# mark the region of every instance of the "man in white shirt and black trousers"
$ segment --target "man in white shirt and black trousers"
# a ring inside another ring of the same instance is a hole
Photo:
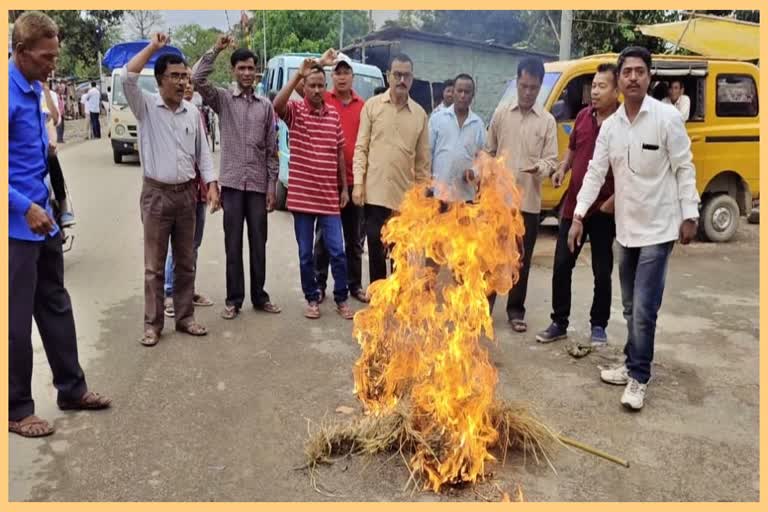
[[[620,402],[626,407],[633,410],[642,409],[647,385],[650,380],[657,315],[661,305],[668,262],[675,240],[687,245],[694,237],[697,229],[699,200],[689,138],[680,114],[673,106],[663,104],[647,94],[650,83],[651,55],[646,48],[630,47],[621,52],[617,62],[620,89],[625,99],[623,105],[604,122],[597,140],[595,151],[578,197],[569,239],[570,250],[583,241],[583,226],[581,220],[597,197],[609,168],[613,171],[615,182],[615,216],[619,256],[619,267],[624,315],[627,322],[628,336],[625,348],[626,361],[624,365],[600,372],[603,382],[626,386]]]

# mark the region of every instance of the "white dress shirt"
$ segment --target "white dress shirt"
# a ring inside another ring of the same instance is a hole
[[[100,113],[100,107],[101,95],[98,89],[92,86],[84,96],[84,101],[88,113]]]
[[[142,90],[138,84],[139,74],[130,72],[124,67],[121,71],[125,96],[130,109],[137,119],[139,126],[139,141],[141,161],[145,176],[165,184],[180,184],[195,179],[197,167],[205,184],[217,180],[213,166],[213,160],[205,136],[200,113],[192,103],[184,100],[174,112],[169,109],[158,93],[153,94]]]
[[[684,122],[688,121],[690,114],[690,99],[686,94],[681,94],[677,101],[673,103],[669,97],[665,97],[661,102],[674,106],[679,112],[682,117]]]
[[[613,172],[615,183],[615,213],[617,240],[624,247],[640,247],[664,243],[678,239],[680,226],[683,220],[698,218],[699,195],[697,191],[695,169],[693,165],[690,140],[679,112],[647,95],[636,118],[630,124],[624,104],[611,116],[603,122],[597,141],[595,150],[577,200],[575,215],[583,217],[597,197],[610,167]]]

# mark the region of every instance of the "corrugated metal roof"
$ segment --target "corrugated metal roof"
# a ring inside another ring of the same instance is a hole
[[[398,27],[393,27],[370,33],[360,41],[346,47],[345,49],[360,47],[363,42],[382,41],[391,41],[401,39],[407,39],[423,41],[447,45],[467,47],[491,51],[495,51],[523,55],[536,55],[548,60],[556,59],[557,55],[523,49],[492,43],[483,42],[460,38],[449,35],[436,34],[408,28]]]

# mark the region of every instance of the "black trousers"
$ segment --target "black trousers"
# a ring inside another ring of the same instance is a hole
[[[506,309],[509,320],[523,320],[525,316],[525,301],[527,293],[528,281],[529,274],[532,256],[536,241],[540,222],[538,213],[530,213],[522,212],[525,230],[522,243],[522,264],[519,270],[519,280],[509,292]],[[496,293],[489,295],[490,308],[492,312],[495,303]]]
[[[66,199],[66,187],[62,169],[57,154],[49,155],[48,158],[48,169],[50,177],[51,185],[52,186],[55,198],[59,201]]]
[[[383,243],[381,237],[381,232],[384,225],[394,212],[390,209],[382,206],[366,204],[364,208],[366,233],[369,252],[369,268],[370,282],[372,283],[377,280],[387,278],[387,249]]]
[[[63,117],[64,115],[65,114],[61,113],[62,118],[59,124],[56,128],[57,136],[57,143],[65,143],[64,139],[65,121]]]
[[[581,245],[577,246],[573,254],[568,247],[568,232],[572,224],[572,219],[561,218],[555,254],[552,283],[552,302],[553,306],[552,321],[564,328],[568,327],[571,309],[572,287],[572,274],[584,240],[588,236],[590,241],[594,282],[593,300],[590,315],[590,320],[593,327],[607,327],[610,311],[612,293],[613,243],[615,236],[615,224],[613,215],[598,212],[583,220],[584,232]]]
[[[221,196],[225,237],[227,305],[241,308],[245,298],[245,285],[243,259],[243,239],[244,223],[247,223],[250,269],[250,296],[252,305],[258,308],[271,300],[264,289],[266,274],[266,249],[268,225],[265,194],[222,187]]]
[[[53,376],[53,382],[58,392],[58,401],[78,400],[88,389],[78,358],[75,324],[70,298],[63,281],[64,272],[61,233],[39,242],[9,239],[9,420],[18,421],[35,412],[31,388],[33,365],[32,330],[32,319],[36,323]]]
[[[99,113],[90,113],[90,120],[91,124],[92,134],[94,138],[101,138],[100,125]]]
[[[350,201],[341,212],[341,217],[347,265],[347,283],[350,293],[355,293],[362,290],[362,266],[363,240],[361,236],[362,209]],[[315,270],[318,287],[322,290],[326,290],[330,257],[322,238],[322,231],[318,222],[317,234],[315,239],[314,254]],[[352,193],[352,186],[349,190],[350,198]]]

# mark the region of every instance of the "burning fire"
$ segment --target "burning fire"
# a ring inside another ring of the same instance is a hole
[[[497,372],[480,337],[495,338],[487,298],[491,292],[506,293],[517,282],[520,257],[518,239],[523,235],[524,227],[520,210],[520,194],[511,172],[504,167],[503,160],[482,155],[477,162],[481,175],[480,192],[475,204],[457,203],[441,214],[439,200],[426,196],[426,186],[416,187],[407,194],[399,214],[386,225],[383,235],[385,243],[391,244],[395,270],[389,278],[372,283],[370,307],[354,316],[354,335],[363,351],[354,368],[355,392],[370,415],[387,415],[400,401],[408,401],[412,412],[411,430],[421,440],[410,459],[411,470],[427,477],[427,487],[437,492],[445,483],[474,482],[485,474],[485,462],[494,459],[489,449],[500,440],[491,415],[497,381]]]

